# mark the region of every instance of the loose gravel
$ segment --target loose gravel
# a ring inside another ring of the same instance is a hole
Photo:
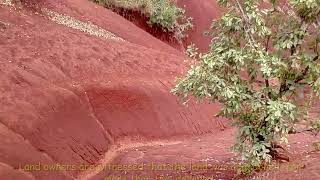
[[[0,0],[0,5],[4,5],[13,6],[13,0]]]
[[[117,36],[111,32],[108,31],[91,23],[92,22],[84,22],[69,16],[60,14],[56,12],[43,8],[42,10],[49,18],[51,20],[59,24],[64,25],[71,28],[79,30],[83,32],[94,36],[101,37],[107,39],[111,39],[121,41],[126,41],[120,37]]]

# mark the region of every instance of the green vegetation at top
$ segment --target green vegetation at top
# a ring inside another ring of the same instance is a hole
[[[192,27],[191,18],[186,18],[184,9],[178,8],[175,3],[171,0],[92,0],[95,2],[107,8],[111,9],[120,8],[128,10],[132,10],[137,11],[149,18],[149,22],[148,22],[151,26],[156,25],[160,26],[164,31],[173,32],[178,40],[180,40],[185,37],[185,32]]]
[[[195,62],[185,77],[179,81],[173,92],[188,101],[190,95],[199,98],[221,103],[222,107],[221,112],[217,115],[232,119],[238,131],[234,150],[240,153],[242,158],[248,165],[243,166],[243,171],[250,172],[253,167],[258,167],[276,158],[284,158],[280,152],[284,150],[280,143],[288,143],[287,135],[291,132],[295,132],[295,125],[303,120],[309,122],[307,129],[319,134],[319,115],[308,116],[314,101],[319,101],[320,89],[320,0],[294,0],[282,1],[270,0],[266,7],[266,1],[254,0],[217,0],[224,8],[226,13],[219,19],[213,22],[212,29],[212,42],[208,51],[203,54],[198,54],[192,46],[188,51],[190,57],[194,58]]]

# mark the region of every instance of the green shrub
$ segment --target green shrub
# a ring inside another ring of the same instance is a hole
[[[254,172],[255,168],[250,164],[243,164],[239,166],[237,170],[238,173],[241,174],[246,175],[250,175]]]
[[[217,0],[224,7],[226,13],[219,19],[213,22],[212,29],[212,42],[208,51],[204,54],[199,54],[192,52],[193,47],[189,48],[188,53],[200,60],[195,62],[184,78],[180,79],[173,92],[187,101],[191,96],[220,103],[222,108],[218,116],[222,116],[233,120],[234,124],[238,129],[236,143],[233,150],[240,153],[243,160],[249,164],[242,168],[245,173],[251,172],[252,166],[258,167],[265,162],[269,162],[280,154],[277,141],[287,143],[287,136],[291,126],[301,120],[301,112],[305,108],[296,100],[302,90],[314,89],[305,93],[315,93],[314,99],[320,95],[320,0],[290,0],[286,3],[276,3],[279,1],[271,0],[269,6],[264,6],[262,1],[256,0],[241,1],[237,0]],[[316,130],[318,125],[313,125]]]
[[[238,166],[237,167],[237,173],[240,174],[247,176],[250,176],[257,172],[259,172],[263,171],[279,169],[279,166],[274,165],[276,164],[271,164],[263,163],[258,166],[256,166],[250,163],[243,163]]]
[[[145,16],[149,18],[149,22],[148,22],[151,26],[156,25],[160,26],[164,31],[173,32],[178,40],[180,40],[185,37],[185,33],[188,29],[192,28],[191,18],[186,18],[184,10],[176,6],[175,3],[169,0],[93,0],[93,1],[110,9],[115,8],[121,8],[125,9],[138,11],[145,15]]]

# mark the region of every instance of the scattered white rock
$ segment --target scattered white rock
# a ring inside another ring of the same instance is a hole
[[[0,5],[14,6],[13,5],[13,4],[12,0],[0,0]]]
[[[125,41],[125,40],[106,30],[93,24],[90,22],[83,22],[79,20],[69,16],[60,14],[56,12],[43,8],[42,10],[49,18],[51,20],[59,24],[61,24],[71,28],[79,30],[85,33],[99,37],[102,37],[108,39],[112,39],[120,41]]]

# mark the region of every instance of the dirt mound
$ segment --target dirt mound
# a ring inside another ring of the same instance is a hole
[[[183,64],[184,57],[176,50],[141,30],[121,17],[107,10],[84,0],[74,0],[54,1],[46,0],[41,7],[74,17],[85,22],[90,22],[120,37],[126,41],[106,39],[58,24],[39,12],[0,6],[0,21],[3,25],[0,30],[0,93],[0,175],[2,179],[72,179],[80,173],[79,169],[66,170],[65,165],[83,165],[95,164],[102,159],[113,143],[124,137],[143,138],[147,140],[165,138],[172,136],[201,134],[219,131],[211,115],[218,106],[201,105],[196,107],[193,102],[187,107],[182,106],[175,96],[169,92],[175,78],[186,70]],[[34,169],[30,171],[30,165],[40,165],[41,170]],[[91,26],[85,23],[80,26]],[[65,23],[71,19],[67,17]]]

